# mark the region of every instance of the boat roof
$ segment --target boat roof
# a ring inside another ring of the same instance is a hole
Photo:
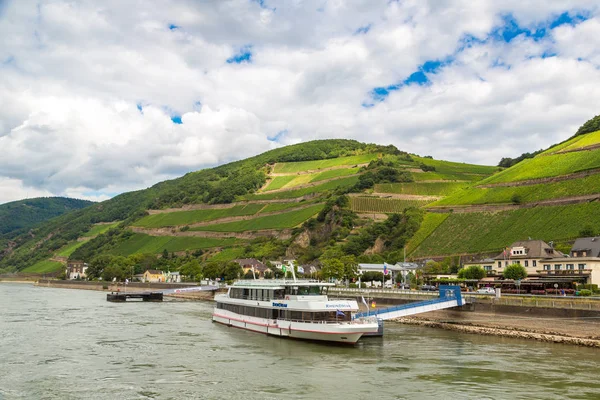
[[[310,286],[324,287],[327,286],[335,286],[335,283],[322,282],[315,280],[296,280],[296,281],[288,279],[284,280],[280,279],[269,280],[265,279],[258,280],[240,280],[233,283],[232,287],[254,288],[273,289],[284,289],[285,287]]]

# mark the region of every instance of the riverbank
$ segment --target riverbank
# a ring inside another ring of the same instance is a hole
[[[582,346],[600,348],[600,321],[599,317],[577,318],[543,317],[532,315],[527,316],[510,314],[496,314],[476,312],[467,312],[455,310],[445,310],[432,312],[418,316],[399,318],[392,321],[397,323],[429,327],[465,333],[491,336],[508,337]]]

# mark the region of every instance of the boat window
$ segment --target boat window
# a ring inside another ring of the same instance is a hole
[[[308,295],[309,293],[309,287],[303,286],[302,286],[298,288],[298,295]]]

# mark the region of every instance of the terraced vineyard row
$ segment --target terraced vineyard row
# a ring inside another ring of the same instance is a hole
[[[453,174],[457,173],[462,174],[469,174],[490,175],[498,171],[498,167],[492,166],[479,165],[436,160],[428,158],[413,156],[415,162],[424,164],[435,167],[435,172],[445,174]]]
[[[226,217],[252,215],[256,214],[264,208],[265,204],[248,204],[246,205],[240,205],[229,208],[200,210],[182,211],[149,215],[135,222],[135,226],[147,228],[156,228],[176,226],[181,226],[201,222],[213,220]],[[297,206],[299,204],[293,203]]]
[[[548,154],[555,153],[561,151],[566,151],[579,149],[587,146],[594,145],[600,143],[600,131],[596,131],[587,134],[574,137],[564,142],[549,149],[541,154]]]
[[[405,194],[412,195],[443,196],[448,195],[461,188],[468,186],[468,183],[462,182],[412,182],[410,183],[379,184],[375,185],[375,193],[382,193]]]
[[[430,205],[435,206],[464,205],[477,204],[492,204],[509,203],[517,201],[523,203],[528,203],[565,197],[586,195],[591,194],[600,193],[600,174],[596,174],[587,177],[557,182],[526,186],[481,188],[474,187],[459,191]]]
[[[270,229],[281,229],[292,228],[302,223],[317,213],[323,208],[323,204],[317,204],[303,209],[275,215],[254,218],[249,220],[238,221],[220,224],[210,225],[192,228],[191,230],[198,231],[229,232],[235,232],[252,231]]]
[[[363,213],[400,213],[405,209],[411,207],[421,207],[429,203],[429,201],[421,200],[388,199],[375,197],[350,197],[350,207],[352,211]]]
[[[546,241],[571,239],[579,236],[579,232],[587,225],[596,226],[600,225],[600,204],[595,202],[564,206],[541,207],[493,213],[462,213],[450,214],[417,248],[412,255],[417,257],[452,254],[485,252],[498,250],[510,243],[519,240],[525,240],[529,237]]]
[[[359,168],[345,168],[343,169],[337,169],[311,174],[296,175],[278,176],[274,177],[267,187],[264,190],[266,191],[291,188],[302,185],[339,177],[356,174],[359,170]]]
[[[600,167],[600,149],[587,151],[566,153],[558,153],[546,155],[539,155],[534,158],[524,160],[512,167],[488,178],[478,183],[487,184],[517,181],[559,176]]]
[[[359,181],[357,176],[350,177],[342,178],[319,185],[311,187],[286,191],[270,193],[256,194],[244,196],[239,199],[242,200],[260,200],[283,199],[290,199],[316,193],[322,193],[340,188],[349,187],[354,185]]]
[[[305,171],[309,171],[340,166],[354,166],[354,165],[367,163],[379,157],[378,154],[365,154],[361,155],[344,157],[340,157],[331,159],[285,163],[277,163],[273,172],[278,173],[293,173]]]
[[[411,254],[432,232],[448,218],[450,214],[434,213],[426,213],[419,229],[407,244],[406,249],[407,254]]]
[[[134,234],[111,251],[112,254],[117,255],[128,256],[132,254],[159,254],[165,249],[170,252],[174,252],[190,250],[190,251],[215,247],[227,247],[244,242],[234,238],[219,239],[213,238],[185,237],[172,237],[164,236],[156,237],[138,233]]]

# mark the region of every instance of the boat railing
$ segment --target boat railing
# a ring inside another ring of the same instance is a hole
[[[328,321],[320,321],[308,320],[294,319],[290,319],[278,318],[277,321],[281,321],[292,322],[301,323],[322,324],[352,324],[356,322],[353,320],[347,321],[349,320],[342,320],[334,321],[336,320]]]

